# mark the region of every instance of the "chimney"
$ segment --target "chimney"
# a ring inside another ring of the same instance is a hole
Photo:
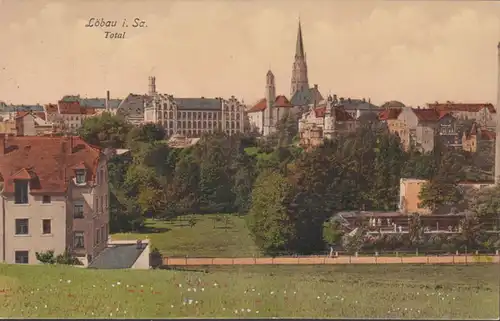
[[[110,92],[109,90],[108,90],[107,89],[105,103],[105,108],[107,112],[109,109]]]
[[[314,88],[317,89],[318,89],[318,85],[316,84],[314,84]]]
[[[495,178],[495,184],[497,187],[500,183],[500,41],[497,46],[497,55],[498,53],[497,62],[497,91],[496,114],[496,123],[495,130],[496,134],[495,145],[495,168],[494,172]]]

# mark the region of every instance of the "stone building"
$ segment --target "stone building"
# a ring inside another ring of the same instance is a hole
[[[338,101],[336,97],[328,96],[327,100],[321,103],[319,107],[312,108],[307,112],[303,113],[299,121],[299,133],[302,133],[316,127],[322,128],[322,133],[325,138],[333,138],[336,134],[352,132],[356,130],[357,126],[357,122],[350,114],[346,112],[342,105]]]
[[[155,78],[150,78],[150,88],[149,99],[145,100],[144,115],[144,123],[154,123],[159,124],[164,127],[168,136],[178,134],[190,137],[198,137],[205,133],[212,133],[216,131],[223,131],[230,135],[240,132],[244,132],[245,116],[244,105],[233,96],[227,100],[222,98],[176,98],[172,95],[164,94],[160,94],[156,92]]]

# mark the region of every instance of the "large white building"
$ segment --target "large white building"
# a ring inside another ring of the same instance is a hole
[[[245,114],[244,105],[233,96],[227,100],[222,98],[176,98],[172,95],[156,93],[155,78],[150,76],[150,88],[149,99],[145,100],[144,113],[144,123],[154,123],[159,124],[165,128],[167,135],[171,136],[175,134],[178,134],[190,137],[197,137],[207,132],[212,133],[220,130],[225,132],[230,135],[244,131],[244,118]]]

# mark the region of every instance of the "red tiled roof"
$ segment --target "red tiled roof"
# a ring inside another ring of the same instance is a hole
[[[75,166],[87,169],[87,181],[90,182],[94,180],[100,158],[102,154],[99,149],[91,146],[78,137],[17,136],[6,138],[4,154],[0,158],[0,176],[4,181],[4,193],[14,193],[14,179],[30,179],[30,192],[36,194],[65,193],[69,182],[75,175]],[[3,135],[0,139],[4,139]]]
[[[55,104],[48,104],[44,106],[45,111],[49,113],[57,113],[58,111],[58,106]]]
[[[432,104],[427,104],[429,108],[433,108],[437,110],[457,111],[466,112],[480,112],[484,107],[488,109],[490,113],[496,113],[494,106],[490,103],[470,103],[472,104],[464,103],[434,103]]]
[[[21,118],[27,115],[29,115],[31,114],[44,120],[45,120],[45,113],[43,112],[36,112],[22,111],[18,111],[16,114],[16,118]]]
[[[21,118],[31,113],[27,111],[19,111],[17,112],[16,113],[16,118]]]
[[[40,118],[44,120],[46,120],[46,114],[43,112],[34,112],[34,116],[35,115]]]
[[[283,95],[278,95],[276,98],[276,99],[273,106],[278,107],[282,107],[289,108],[293,107],[289,100]]]
[[[440,119],[440,115],[438,111],[434,109],[422,109],[412,108],[412,110],[420,121],[436,121]]]
[[[390,108],[392,109],[388,109],[381,111],[378,115],[378,119],[382,121],[385,120],[392,120],[397,119],[402,110],[401,108]]]
[[[61,114],[72,115],[72,114],[77,115],[91,115],[96,113],[96,112],[95,108],[82,107],[78,101],[59,101],[58,103],[59,109],[59,113]]]
[[[481,130],[481,139],[484,140],[495,140],[496,136],[495,132],[487,130]]]
[[[275,100],[274,104],[272,105],[275,107],[289,108],[293,107],[293,106],[287,98],[283,95],[278,95]],[[249,113],[261,111],[264,111],[267,107],[267,100],[268,99],[264,98],[260,100],[259,100],[252,108],[247,111]]]
[[[335,108],[334,108],[336,115],[335,114],[337,121],[354,121],[354,118],[341,107],[337,107]],[[315,115],[318,118],[323,118],[325,115],[326,107],[319,107],[314,109]]]

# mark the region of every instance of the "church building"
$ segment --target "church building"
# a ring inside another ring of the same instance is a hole
[[[304,48],[301,25],[299,20],[295,57],[292,69],[290,99],[283,95],[276,95],[276,86],[275,77],[271,70],[268,71],[266,77],[265,97],[261,99],[252,107],[247,112],[248,117],[251,128],[256,131],[265,136],[275,131],[277,122],[288,112],[296,113],[305,111],[312,107],[317,106],[323,99],[317,85],[309,88],[308,74],[306,56]]]

